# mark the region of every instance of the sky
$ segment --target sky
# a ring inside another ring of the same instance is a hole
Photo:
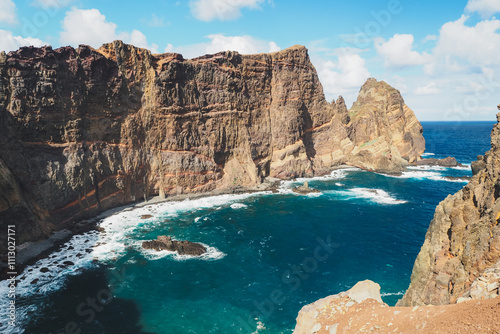
[[[0,0],[0,50],[8,52],[27,45],[77,46],[84,43],[96,48],[115,39],[149,49],[154,53],[178,52],[189,58],[227,50],[239,51],[244,54],[276,51],[298,44],[306,46],[323,85],[326,98],[330,101],[342,95],[349,106],[355,101],[361,85],[370,77],[385,81],[400,91],[406,103],[421,121],[494,120],[500,100],[500,18],[500,0],[312,0],[145,0],[141,1],[81,0],[30,0],[24,1]]]

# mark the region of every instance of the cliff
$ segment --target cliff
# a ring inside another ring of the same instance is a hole
[[[18,243],[46,238],[52,231],[62,229],[107,209],[158,195],[162,196],[242,189],[260,184],[266,177],[290,178],[323,174],[344,163],[371,170],[392,172],[401,170],[408,162],[418,159],[425,149],[422,128],[412,112],[405,104],[398,91],[383,82],[370,79],[363,85],[358,99],[349,112],[342,97],[329,104],[325,99],[321,83],[304,47],[298,46],[270,54],[242,55],[235,52],[223,52],[188,60],[175,53],[152,55],[149,51],[115,41],[96,50],[84,45],[77,48],[26,47],[0,56],[0,226],[16,224]]]
[[[484,156],[479,156],[480,161],[473,163],[475,174],[467,185],[457,193],[449,196],[438,205],[426,235],[424,243],[414,265],[409,288],[398,305],[407,306],[431,304],[437,305],[453,303],[471,298],[475,299],[496,297],[500,280],[500,163],[500,124],[496,123],[491,133],[491,148]],[[500,112],[496,118],[500,122]]]

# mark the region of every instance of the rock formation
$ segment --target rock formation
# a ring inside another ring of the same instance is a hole
[[[16,224],[18,243],[46,238],[51,232],[93,216],[104,210],[150,197],[239,189],[259,184],[267,177],[290,178],[322,174],[341,164],[351,164],[365,169],[391,172],[401,170],[403,166],[418,159],[424,150],[422,127],[397,90],[382,82],[370,79],[364,84],[352,109],[348,111],[342,97],[330,104],[326,101],[316,72],[304,47],[298,46],[270,54],[242,55],[236,52],[223,52],[187,60],[175,53],[153,55],[147,50],[114,41],[96,50],[87,46],[52,48],[24,47],[14,52],[0,54],[0,211],[0,225]]]
[[[447,158],[441,159],[430,158],[418,160],[411,164],[416,165],[422,165],[435,166],[452,167],[463,166],[463,165],[458,163],[455,157],[448,157]]]
[[[455,194],[449,196],[437,206],[434,217],[426,234],[425,241],[415,262],[412,274],[410,287],[398,305],[408,306],[432,304],[437,305],[455,303],[458,299],[494,297],[498,294],[498,288],[494,283],[500,279],[500,275],[496,276],[492,274],[485,278],[485,273],[500,271],[500,129],[500,124],[496,123],[491,134],[491,148],[480,161],[482,165],[475,170],[475,174],[464,188]],[[484,290],[480,291],[478,281],[489,282],[484,285]],[[496,118],[500,122],[500,112]]]
[[[302,186],[297,186],[292,188],[292,191],[296,193],[301,194],[317,193],[321,192],[319,190],[310,188],[308,183],[306,180]]]
[[[294,334],[328,334],[377,333],[381,334],[398,333],[421,333],[464,334],[473,333],[496,334],[500,328],[500,319],[498,315],[500,310],[500,298],[477,301],[473,300],[458,304],[441,306],[389,307],[380,300],[380,288],[377,284],[370,281],[363,281],[358,283],[348,291],[319,300],[302,308],[298,316]]]
[[[206,253],[206,248],[201,244],[188,241],[180,241],[174,240],[169,236],[158,236],[157,240],[145,241],[141,244],[144,249],[152,249],[158,251],[165,250],[178,252],[179,255],[189,255],[198,256]]]

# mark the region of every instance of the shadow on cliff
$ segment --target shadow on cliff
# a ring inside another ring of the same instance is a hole
[[[105,267],[93,270],[89,270],[80,275],[68,278],[63,288],[54,292],[47,297],[35,297],[37,306],[36,316],[28,315],[30,320],[25,327],[25,333],[36,334],[60,334],[64,333],[95,334],[156,334],[144,331],[140,322],[141,315],[138,306],[132,301],[114,297],[105,305],[98,303],[99,296],[107,295],[103,291],[109,291],[110,282],[107,277]],[[29,298],[23,298],[18,303],[23,304],[32,304],[33,300]],[[81,304],[85,304],[82,308]]]
[[[302,140],[306,150],[307,157],[311,160],[315,157],[316,153],[312,136],[313,132],[311,131],[306,131],[313,128],[313,123],[310,112],[303,103],[300,109],[301,117],[304,123],[304,129],[306,129],[302,136]]]

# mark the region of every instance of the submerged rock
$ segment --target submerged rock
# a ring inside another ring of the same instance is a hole
[[[158,251],[165,250],[178,252],[179,255],[189,255],[198,256],[203,254],[207,251],[205,247],[201,244],[188,241],[180,241],[174,240],[169,236],[158,236],[157,240],[145,241],[141,244],[144,249],[152,249]]]

